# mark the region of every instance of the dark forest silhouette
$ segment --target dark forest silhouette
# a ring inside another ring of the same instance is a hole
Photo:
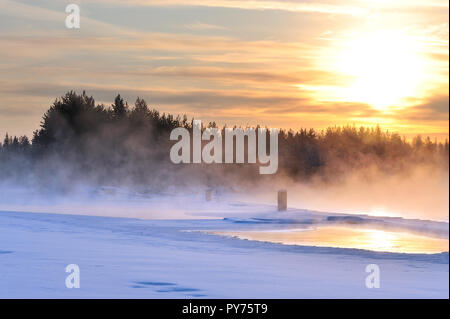
[[[132,185],[158,189],[173,185],[181,186],[192,182],[210,185],[220,185],[231,179],[247,183],[264,178],[258,174],[257,165],[241,164],[211,165],[204,164],[186,165],[175,165],[170,162],[169,151],[174,142],[169,139],[171,130],[180,126],[192,130],[192,121],[185,116],[167,115],[149,107],[143,99],[138,98],[132,108],[118,94],[110,108],[102,104],[96,105],[93,97],[71,91],[55,101],[43,116],[40,129],[35,131],[31,141],[25,136],[18,137],[6,136],[0,146],[0,180],[24,184],[33,183],[47,187],[64,187],[77,182],[86,182],[98,185]],[[388,174],[403,170],[411,165],[428,164],[448,169],[449,142],[441,143],[417,135],[411,143],[396,133],[384,132],[379,127],[371,128],[346,126],[342,127],[331,127],[319,132],[313,129],[281,130],[279,136],[279,165],[278,176],[287,176],[295,180],[307,180],[315,175],[325,179],[336,179],[350,171],[370,166]],[[216,127],[216,123],[208,123],[209,127]]]

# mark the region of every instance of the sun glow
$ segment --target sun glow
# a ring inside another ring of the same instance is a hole
[[[405,232],[376,229],[368,229],[363,227],[341,226],[326,226],[312,229],[303,229],[259,231],[213,232],[216,234],[236,237],[242,239],[280,243],[290,245],[301,245],[321,247],[350,248],[362,249],[374,251],[404,253],[439,253],[448,251],[448,238],[442,238],[432,237]]]
[[[413,99],[417,100],[424,96],[423,85],[425,81],[425,64],[424,59],[420,54],[419,46],[413,39],[399,32],[379,31],[381,32],[366,33],[344,43],[342,50],[338,55],[335,68],[340,73],[350,78],[349,84],[340,90],[341,99],[345,101],[366,103],[379,110],[387,110],[391,108],[401,108],[409,105]]]

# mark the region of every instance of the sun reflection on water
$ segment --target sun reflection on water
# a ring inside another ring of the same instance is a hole
[[[322,247],[352,248],[383,252],[410,253],[438,253],[448,251],[449,243],[447,238],[437,238],[414,234],[406,232],[388,231],[376,229],[358,229],[342,226],[328,226],[312,229],[304,229],[261,231],[213,232],[216,234],[227,236],[232,236],[243,239],[279,243],[293,245],[302,245]]]

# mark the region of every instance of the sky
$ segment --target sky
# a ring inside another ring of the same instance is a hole
[[[56,98],[72,89],[95,97],[97,103],[111,104],[118,92],[132,105],[138,96],[145,99],[150,107],[173,114],[186,114],[206,122],[213,121],[223,125],[257,125],[292,129],[309,128],[322,129],[333,125],[380,126],[408,137],[418,134],[428,135],[439,140],[448,137],[449,113],[449,2],[445,0],[156,0],[94,0],[74,1],[0,0],[0,134],[31,135],[39,126],[43,114]],[[80,29],[67,29],[65,8],[70,2],[80,6]]]

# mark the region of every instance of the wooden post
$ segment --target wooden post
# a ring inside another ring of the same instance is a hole
[[[285,190],[279,190],[278,193],[278,211],[286,211],[287,209],[287,191]]]

